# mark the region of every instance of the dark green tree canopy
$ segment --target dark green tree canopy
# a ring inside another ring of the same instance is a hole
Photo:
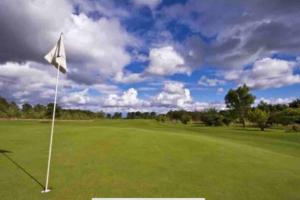
[[[229,90],[229,91],[225,97],[225,101],[226,105],[229,109],[233,110],[235,115],[239,118],[240,121],[243,125],[245,128],[245,120],[247,113],[251,107],[255,100],[255,96],[250,93],[250,89],[244,83],[244,85],[237,88],[238,89],[233,89]]]

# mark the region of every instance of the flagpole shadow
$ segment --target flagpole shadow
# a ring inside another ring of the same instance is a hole
[[[18,168],[30,178],[41,187],[44,189],[45,188],[43,184],[40,182],[32,175],[20,165],[9,156],[8,153],[12,153],[11,151],[0,149],[0,153],[5,157]]]

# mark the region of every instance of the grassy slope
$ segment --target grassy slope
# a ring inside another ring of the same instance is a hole
[[[195,126],[185,126],[178,124],[167,124],[161,125],[153,121],[141,121],[109,120],[93,122],[59,122],[55,131],[53,158],[50,181],[53,191],[47,194],[40,194],[41,186],[32,179],[4,155],[0,155],[0,199],[88,199],[92,197],[205,197],[209,199],[265,199],[300,199],[300,134],[285,133],[279,130],[270,130],[265,133],[252,129],[199,127]],[[0,149],[11,151],[7,155],[38,181],[44,184],[48,147],[50,124],[44,122],[0,121]]]

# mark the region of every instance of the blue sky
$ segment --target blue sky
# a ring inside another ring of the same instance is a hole
[[[173,109],[200,110],[212,107],[224,109],[224,97],[229,89],[237,87],[242,84],[247,84],[256,96],[256,102],[263,100],[269,103],[287,103],[300,96],[299,88],[300,78],[300,27],[299,16],[300,2],[296,0],[285,1],[275,0],[271,3],[267,0],[239,1],[213,0],[209,1],[199,0],[172,1],[168,0],[133,0],[119,1],[97,0],[30,1],[4,0],[0,3],[0,41],[0,95],[19,104],[27,102],[34,104],[51,102],[53,98],[55,79],[55,68],[48,65],[42,57],[48,52],[58,39],[60,32],[64,32],[68,67],[68,74],[62,76],[59,93],[59,104],[65,107],[111,112],[120,111],[125,112],[138,110],[164,112]]]

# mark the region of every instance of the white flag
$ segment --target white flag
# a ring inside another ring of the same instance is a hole
[[[62,73],[66,73],[67,71],[66,59],[65,50],[63,42],[63,35],[62,33],[58,41],[51,51],[44,57],[47,61],[57,68],[59,68],[59,69]]]

